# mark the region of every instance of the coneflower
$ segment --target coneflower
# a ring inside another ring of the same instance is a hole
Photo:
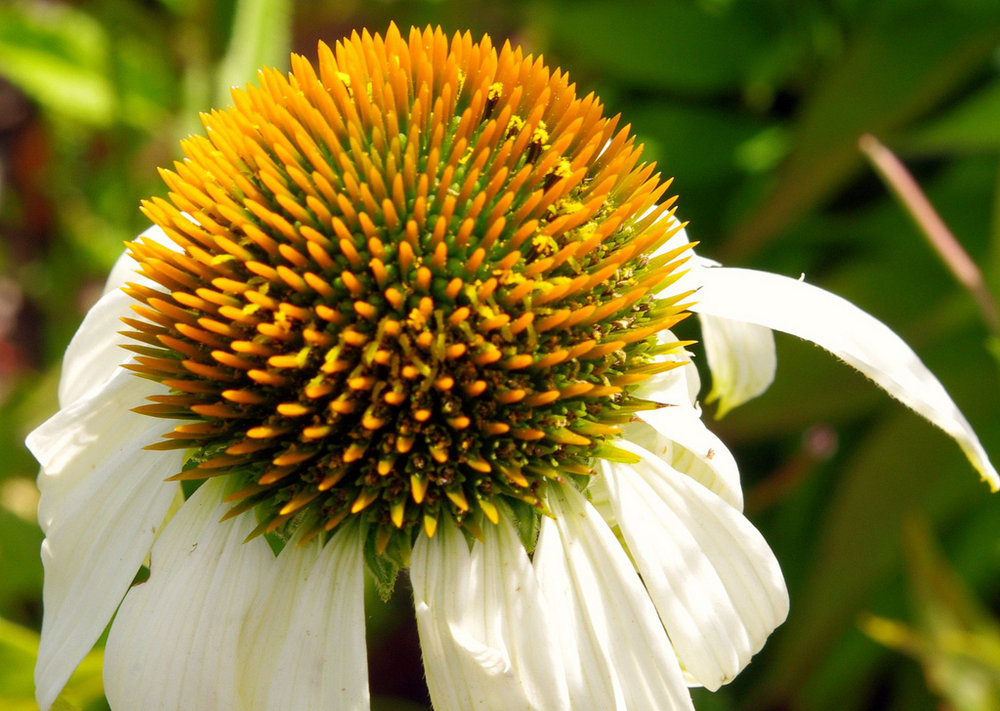
[[[992,485],[997,478],[974,434],[938,383],[889,329],[824,291],[772,275],[717,268],[694,256],[654,165],[641,162],[641,147],[592,94],[580,99],[566,75],[513,47],[429,29],[402,34],[392,25],[385,36],[357,34],[332,48],[320,43],[318,67],[293,54],[290,75],[264,68],[257,85],[233,91],[233,107],[203,115],[205,133],[182,141],[185,158],[161,173],[170,193],[142,204],[154,227],[132,244],[67,351],[58,412],[28,440],[39,461],[46,607],[36,678],[39,704],[46,710],[117,609],[106,650],[105,685],[113,709],[366,709],[368,700],[362,592],[365,569],[388,596],[399,568],[409,567],[428,683],[435,709],[691,709],[687,683],[715,688],[735,676],[787,614],[787,593],[773,553],[740,511],[742,499],[733,456],[701,423],[696,370],[670,329],[693,310],[701,311],[722,405],[728,408],[766,388],[773,374],[772,327],[804,335],[831,349],[957,438]],[[148,555],[150,579],[131,586]]]

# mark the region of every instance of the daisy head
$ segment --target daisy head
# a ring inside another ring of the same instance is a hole
[[[476,538],[506,510],[531,530],[546,512],[546,484],[556,481],[585,489],[594,458],[616,451],[612,441],[637,411],[659,406],[634,394],[635,385],[678,365],[679,342],[657,338],[685,315],[681,296],[659,296],[678,277],[688,252],[686,243],[651,258],[679,229],[654,168],[639,161],[640,150],[593,96],[578,99],[566,76],[513,49],[431,32],[413,33],[408,40],[393,30],[384,38],[367,36],[321,51],[318,71],[302,57],[293,57],[291,75],[261,71],[261,87],[233,91],[234,107],[204,115],[205,134],[182,142],[186,159],[161,172],[171,192],[142,206],[168,240],[141,239],[128,248],[148,284],[129,284],[136,317],[126,320],[137,358],[124,367],[169,389],[137,411],[177,423],[156,448],[190,452],[175,480],[226,479],[231,516],[252,509],[262,532],[305,540],[355,526],[370,556],[405,563],[418,531],[432,538],[443,521]]]
[[[387,596],[400,569],[409,568],[430,696],[436,709],[690,709],[689,683],[716,688],[736,675],[786,615],[788,600],[777,563],[762,537],[743,516],[737,467],[725,446],[700,421],[697,374],[671,328],[695,309],[701,313],[717,394],[728,408],[760,392],[773,376],[772,327],[810,337],[856,366],[958,439],[987,479],[996,475],[967,423],[924,366],[897,362],[910,349],[872,318],[799,281],[717,267],[694,256],[655,167],[641,161],[641,147],[592,94],[580,98],[565,74],[514,47],[428,29],[403,34],[393,25],[384,36],[363,34],[320,49],[317,65],[293,54],[290,74],[262,69],[256,86],[233,90],[233,106],[203,115],[204,133],[182,141],[184,158],[161,174],[170,192],[142,204],[154,227],[130,245],[66,354],[58,412],[28,440],[39,459],[46,609],[36,678],[40,706],[47,708],[114,614],[107,646],[104,684],[114,709],[365,709],[368,705],[362,584],[367,571]],[[876,349],[862,354],[841,336],[863,322]],[[806,333],[799,317],[807,300],[830,317]],[[149,581],[131,585],[146,561]]]

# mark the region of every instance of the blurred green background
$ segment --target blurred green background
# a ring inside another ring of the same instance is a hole
[[[0,14],[0,452],[0,707],[33,709],[31,671],[41,613],[40,533],[34,520],[36,465],[21,443],[31,427],[53,412],[60,355],[127,239],[147,226],[137,208],[140,197],[165,193],[155,169],[178,157],[177,139],[198,128],[197,111],[227,103],[226,86],[249,81],[260,63],[286,67],[288,47],[314,58],[317,39],[333,42],[355,29],[434,24],[522,44],[570,73],[581,93],[597,91],[611,113],[622,112],[680,196],[679,211],[703,254],[733,264],[806,277],[873,312],[905,337],[948,388],[996,460],[1000,462],[1000,348],[983,317],[857,148],[860,134],[872,132],[905,162],[994,290],[1000,292],[1000,3],[995,0],[525,0],[518,2],[307,0],[99,0],[74,2],[3,0]],[[789,618],[738,680],[714,694],[695,692],[700,711],[1000,709],[1000,499],[990,496],[954,444],[825,353],[788,337],[778,337],[779,377],[767,394],[712,425],[741,461],[749,517],[765,534],[784,568],[793,604]],[[427,709],[409,600],[403,588],[387,606],[373,598],[368,608],[372,683],[376,709]],[[104,709],[97,651],[68,686],[62,708]]]

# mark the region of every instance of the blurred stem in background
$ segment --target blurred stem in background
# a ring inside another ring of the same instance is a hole
[[[1000,320],[996,303],[986,283],[982,272],[961,245],[935,210],[918,184],[900,160],[871,134],[863,134],[859,140],[859,147],[926,237],[933,248],[960,284],[970,293],[980,312],[983,322],[994,337],[1000,334]]]
[[[956,711],[1000,711],[1000,625],[973,595],[937,549],[925,519],[915,516],[909,520],[903,531],[903,541],[906,555],[910,604],[914,623],[909,625],[868,614],[861,616],[860,623],[865,632],[877,641],[912,657],[921,662],[928,685]]]

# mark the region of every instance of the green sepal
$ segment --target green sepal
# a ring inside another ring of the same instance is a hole
[[[191,497],[207,479],[189,479],[179,481],[185,501]],[[204,459],[193,455],[186,460],[182,468],[185,472],[196,468]]]
[[[247,543],[260,536],[265,534],[270,521],[268,518],[259,522],[257,526],[244,538],[243,542]]]
[[[395,535],[391,538],[385,551],[379,555],[376,549],[376,539],[377,527],[371,527],[365,534],[364,557],[366,566],[373,578],[378,595],[383,602],[387,602],[393,593],[399,570],[409,564],[410,545],[405,535]]]
[[[537,508],[523,501],[507,497],[499,497],[494,501],[502,511],[501,517],[505,515],[513,522],[519,538],[526,551],[530,554],[534,551],[540,528],[541,516]]]
[[[275,556],[278,556],[284,548],[287,543],[284,537],[274,532],[265,532],[263,535],[270,548]]]
[[[616,409],[620,412],[629,412],[648,411],[661,409],[665,404],[651,400],[635,397],[630,397],[627,402],[620,404]]]
[[[607,442],[601,442],[594,451],[594,456],[604,459],[608,461],[631,464],[637,463],[642,460],[632,453],[617,447]]]

